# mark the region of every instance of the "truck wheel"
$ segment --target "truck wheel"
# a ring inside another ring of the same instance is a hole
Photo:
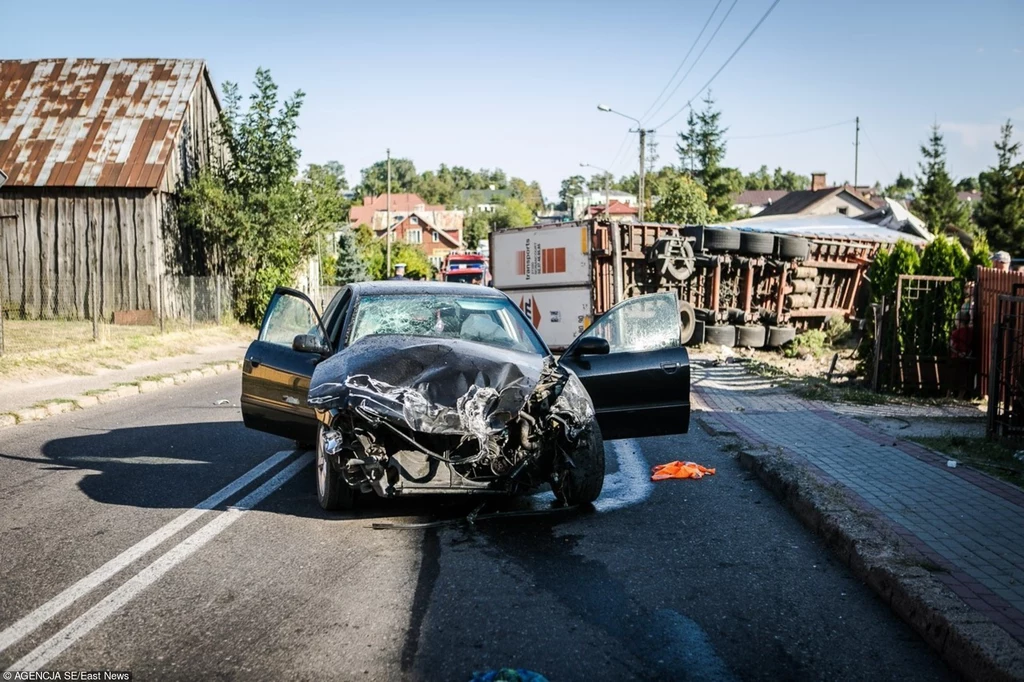
[[[579,439],[579,447],[570,455],[575,466],[563,472],[558,484],[552,484],[552,489],[557,500],[569,506],[592,503],[598,498],[603,487],[605,471],[605,461],[604,444],[600,428],[594,418]]]
[[[808,240],[799,237],[781,236],[776,236],[776,252],[779,258],[786,260],[804,260],[808,258],[810,247]]]
[[[713,325],[711,326],[705,326],[705,343],[730,347],[736,346],[736,327],[729,325]]]
[[[766,346],[770,348],[778,348],[790,343],[795,339],[796,331],[794,327],[779,327],[773,326],[768,328]]]
[[[754,256],[770,255],[774,253],[775,245],[775,235],[755,232],[741,232],[739,250],[742,254]]]
[[[740,247],[741,233],[736,230],[709,227],[704,229],[704,248],[709,251],[715,251],[719,252],[730,251],[737,251]]]
[[[756,348],[762,348],[765,344],[765,337],[766,331],[764,326],[758,325],[748,325],[746,326],[740,326],[736,327],[737,341],[736,345],[741,347]]]
[[[326,511],[348,510],[354,508],[357,491],[351,488],[333,468],[324,450],[323,425],[321,424],[318,432],[316,450],[316,462],[315,471],[318,501],[321,507]]]
[[[688,301],[681,301],[679,303],[680,325],[680,343],[684,345],[689,342],[694,332],[696,320],[694,308]]]

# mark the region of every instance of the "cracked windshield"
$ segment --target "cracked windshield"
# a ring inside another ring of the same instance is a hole
[[[477,682],[1024,681],[1024,0],[825,2],[782,0],[234,1],[6,0],[0,11],[0,675],[7,680]]]

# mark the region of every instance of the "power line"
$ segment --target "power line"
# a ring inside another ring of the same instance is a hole
[[[763,23],[771,13],[781,0],[774,0],[774,2],[723,64],[694,96],[689,99],[683,106],[655,128],[660,128],[667,124],[691,105],[691,102],[704,91],[727,66]]]
[[[650,116],[656,115],[673,97],[687,77],[693,70],[720,30],[738,2],[738,0],[733,1],[709,39],[686,72],[666,99],[658,107]]]
[[[892,177],[890,170],[880,154],[879,154],[865,128],[860,129],[868,143],[868,144],[887,176]]]
[[[718,0],[712,11],[698,35],[691,45],[683,59],[679,64],[676,69],[659,94],[656,98],[640,118],[642,120],[646,118],[653,108],[660,100],[662,96],[671,85],[674,80],[696,46],[721,4],[723,0]]]
[[[756,139],[778,137],[783,137],[797,135],[824,130],[854,123],[854,119],[850,119],[842,121],[815,127],[792,131],[776,133],[769,133],[753,135],[739,136],[730,136],[725,139],[729,140],[735,140]]]
[[[607,168],[614,172],[615,166],[619,159],[622,153],[631,137],[631,133],[627,132],[624,137],[611,163],[607,165]]]

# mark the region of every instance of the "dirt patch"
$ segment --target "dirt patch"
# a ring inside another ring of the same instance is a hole
[[[991,441],[983,437],[973,437],[951,433],[935,437],[911,437],[910,439],[951,458],[1015,485],[1024,488],[1024,452],[999,441]]]

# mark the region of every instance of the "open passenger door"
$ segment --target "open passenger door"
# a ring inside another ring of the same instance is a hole
[[[241,407],[244,422],[247,427],[286,437],[302,443],[315,442],[317,423],[313,409],[307,403],[310,380],[316,365],[332,352],[329,340],[314,304],[304,293],[284,287],[277,287],[265,313],[258,338],[247,349],[243,364]]]
[[[690,371],[688,352],[680,342],[680,322],[678,302],[674,293],[656,293],[628,299],[613,307],[578,337],[562,356],[560,363],[577,374],[593,400],[603,437],[607,440],[623,438],[686,433],[689,425],[690,407],[689,401]]]

